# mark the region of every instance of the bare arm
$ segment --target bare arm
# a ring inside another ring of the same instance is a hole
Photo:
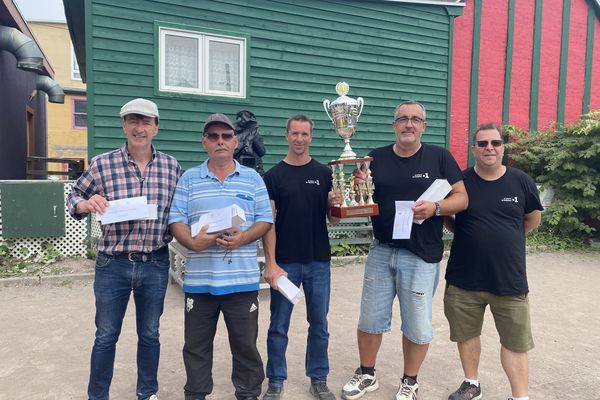
[[[327,217],[328,220],[331,225],[336,225],[340,222],[340,218],[332,216],[331,213],[331,206],[337,204],[341,204],[341,193],[337,191],[330,191],[328,194]]]
[[[263,275],[265,280],[267,281],[272,288],[277,289],[277,280],[281,275],[287,276],[287,272],[277,264],[275,255],[276,241],[275,224],[272,224],[270,228],[263,237],[263,248],[265,255],[265,270]],[[276,217],[276,210],[275,203],[272,199],[270,202],[272,209],[274,221]]]
[[[535,210],[523,216],[523,222],[525,233],[529,233],[531,231],[535,229],[540,225],[541,221],[541,217],[542,213],[538,210]]]

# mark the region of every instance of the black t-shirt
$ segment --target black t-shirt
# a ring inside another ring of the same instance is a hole
[[[271,200],[275,202],[277,212],[275,221],[276,237],[276,262],[298,262],[329,261],[331,257],[326,219],[328,196],[332,186],[332,172],[330,168],[312,159],[309,163],[301,166],[293,166],[282,161],[268,171],[263,177]]]
[[[392,236],[395,213],[395,200],[414,201],[437,179],[446,179],[452,185],[462,179],[462,172],[449,151],[441,147],[432,145],[422,144],[421,148],[413,155],[409,157],[401,157],[395,154],[391,145],[373,150],[369,155],[374,158],[371,164],[372,177],[375,186],[374,201],[379,204],[379,215],[372,217],[375,238],[384,243],[390,243],[397,247],[402,247],[407,249],[427,262],[439,262],[443,254],[442,229],[444,218],[435,216],[427,219],[421,224],[412,224],[410,239],[392,240]]]
[[[535,210],[543,210],[535,183],[531,177],[517,169],[507,167],[505,174],[497,180],[487,181],[478,176],[474,169],[470,168],[464,171],[464,181],[469,197],[469,207],[456,215],[454,238],[446,273],[446,279],[448,283],[463,289],[491,292],[497,295],[514,295],[528,293],[525,259],[525,233],[523,223],[523,216]]]

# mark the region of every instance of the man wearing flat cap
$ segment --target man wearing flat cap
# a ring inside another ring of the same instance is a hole
[[[175,158],[155,149],[151,142],[159,130],[159,113],[156,104],[148,100],[139,98],[130,101],[121,108],[122,127],[127,139],[122,147],[94,157],[87,169],[75,183],[67,199],[68,211],[74,219],[82,219],[90,213],[104,213],[109,207],[110,201],[142,196],[146,197],[149,209],[156,208],[156,215],[146,219],[129,220],[102,225],[102,232],[97,244],[98,254],[96,262],[94,288],[96,311],[95,319],[96,327],[95,341],[92,352],[88,396],[88,400],[107,400],[114,369],[115,349],[130,296],[132,291],[136,307],[136,325],[138,337],[137,358],[138,373],[136,395],[138,400],[156,400],[158,390],[157,373],[160,353],[159,330],[159,319],[162,314],[165,294],[168,282],[169,261],[168,244],[172,239],[168,229],[168,217],[173,195],[181,170]]]
[[[170,227],[177,241],[189,250],[183,287],[185,294],[184,344],[183,355],[187,378],[184,388],[185,400],[203,400],[213,390],[212,367],[214,338],[220,313],[223,314],[228,333],[232,356],[232,381],[235,388],[235,397],[239,400],[256,400],[261,392],[261,385],[264,379],[263,363],[256,346],[258,330],[258,296],[260,272],[257,262],[255,242],[268,231],[273,221],[271,208],[267,191],[260,175],[253,169],[241,165],[232,157],[238,143],[233,125],[228,116],[219,113],[208,116],[204,124],[202,144],[209,158],[200,165],[185,172],[177,185],[169,220]],[[198,234],[192,236],[190,227],[206,214],[234,204],[244,210],[245,220],[240,226],[209,233],[209,225],[202,226]]]

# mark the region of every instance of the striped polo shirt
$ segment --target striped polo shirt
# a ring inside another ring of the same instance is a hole
[[[199,220],[202,214],[235,204],[244,209],[246,220],[240,227],[243,232],[257,222],[273,223],[271,206],[265,185],[259,174],[254,170],[241,165],[235,160],[235,169],[222,183],[208,168],[208,161],[185,172],[177,184],[169,217],[169,225],[180,221],[190,226]],[[207,293],[218,295],[258,290],[260,274],[256,256],[256,242],[251,242],[230,252],[216,245],[200,252],[188,251],[183,289],[187,293]]]

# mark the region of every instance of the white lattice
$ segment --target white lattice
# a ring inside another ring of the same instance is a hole
[[[15,244],[11,251],[11,256],[22,258],[26,258],[38,255],[44,255],[46,245],[49,244],[63,256],[80,256],[85,257],[87,252],[88,224],[88,218],[78,221],[74,220],[69,214],[64,200],[65,208],[65,235],[61,237],[12,238],[5,239],[2,235],[2,194],[0,188],[0,245],[9,242]],[[73,181],[65,181],[63,185],[63,191],[65,200],[73,184]]]

